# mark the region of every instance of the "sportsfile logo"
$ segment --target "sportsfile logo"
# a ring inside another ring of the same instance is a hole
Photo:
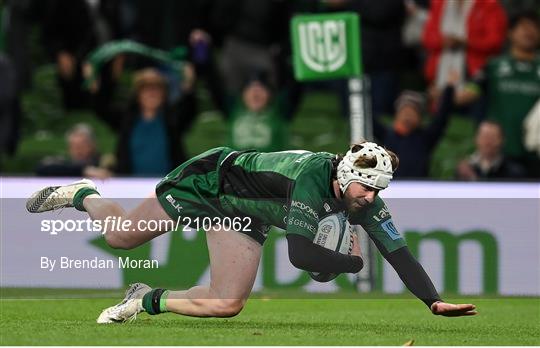
[[[339,69],[343,66],[347,59],[346,30],[346,24],[344,20],[327,20],[322,22],[312,21],[300,24],[299,28],[300,42],[300,50],[302,61],[312,70],[320,73],[327,72],[333,72]]]
[[[309,206],[301,202],[293,200],[291,203],[291,208],[293,208],[293,207],[301,210],[316,218],[317,219],[319,219],[318,213],[312,208]]]

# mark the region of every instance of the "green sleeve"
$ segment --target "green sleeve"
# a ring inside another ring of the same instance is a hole
[[[375,243],[378,248],[383,247],[388,254],[406,245],[405,241],[397,229],[393,221],[389,210],[383,200],[378,195],[374,202],[363,211],[349,218],[351,224],[361,225]]]

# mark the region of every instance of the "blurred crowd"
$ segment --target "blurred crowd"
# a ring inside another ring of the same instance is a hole
[[[205,0],[189,1],[167,0],[3,0],[0,22],[0,155],[13,155],[16,151],[22,117],[21,95],[31,87],[33,67],[28,40],[34,27],[38,27],[40,42],[56,69],[56,78],[64,110],[91,110],[117,134],[117,149],[113,156],[99,153],[94,131],[88,124],[76,124],[66,135],[67,156],[49,156],[36,165],[36,174],[46,176],[80,176],[104,178],[114,175],[163,176],[187,158],[184,140],[201,109],[195,92],[200,88],[207,90],[214,107],[222,112],[228,125],[228,145],[237,149],[284,150],[289,148],[288,128],[306,91],[313,87],[331,89],[340,97],[344,123],[348,114],[346,80],[320,82],[313,86],[295,81],[292,66],[289,22],[293,15],[349,11],[360,15],[363,73],[369,82],[371,114],[375,139],[398,154],[401,163],[396,178],[427,178],[434,149],[444,135],[452,115],[460,114],[473,120],[476,130],[474,153],[461,160],[455,170],[457,180],[516,180],[540,177],[540,0]],[[122,74],[132,71],[132,95],[128,102],[118,105],[115,97]],[[155,59],[157,52],[169,52],[183,64],[175,65]],[[132,50],[116,53],[114,43],[123,43]],[[98,64],[89,59],[91,55],[109,57]]]

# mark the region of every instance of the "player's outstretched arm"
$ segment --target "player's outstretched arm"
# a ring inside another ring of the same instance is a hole
[[[383,255],[396,271],[401,279],[410,291],[421,300],[430,308],[432,313],[436,315],[449,316],[468,316],[478,314],[475,310],[476,307],[472,304],[453,304],[442,301],[431,280],[421,265],[412,255],[406,246],[399,249],[389,254],[376,242]]]
[[[433,314],[451,317],[458,316],[466,316],[475,315],[479,313],[475,310],[476,306],[472,304],[456,304],[446,303],[441,301],[437,301],[431,305],[431,310]]]

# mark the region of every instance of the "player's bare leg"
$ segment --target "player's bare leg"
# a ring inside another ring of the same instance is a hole
[[[188,290],[178,291],[166,291],[162,289],[152,289],[145,284],[139,283],[134,284],[127,290],[125,299],[117,305],[105,309],[97,319],[97,323],[105,323],[124,322],[133,320],[138,313],[145,311],[152,315],[169,311],[184,315],[200,317],[230,317],[239,313],[245,304],[253,286],[260,260],[262,246],[246,235],[234,231],[212,230],[207,232],[207,240],[210,257],[211,277],[210,286],[196,286]]]
[[[122,322],[135,318],[136,314],[145,310],[158,312],[169,311],[184,315],[204,317],[210,316],[227,317],[235,315],[241,311],[252,289],[260,260],[262,246],[250,237],[238,232],[221,229],[211,229],[207,232],[207,240],[210,257],[211,281],[209,286],[197,286],[185,291],[157,292],[142,283],[135,284],[128,289],[125,299],[119,304],[105,310],[98,319],[99,323]],[[35,193],[27,202],[27,209],[31,212],[40,212],[67,207],[75,207],[80,210],[85,210],[93,220],[104,221],[108,218],[114,217],[131,222],[132,227],[125,230],[109,228],[105,231],[105,239],[112,248],[132,249],[170,230],[170,227],[155,231],[147,229],[139,229],[139,222],[152,220],[169,222],[172,227],[173,222],[153,194],[132,211],[127,212],[117,203],[111,200],[102,198],[97,192],[95,185],[90,180],[83,180],[69,185],[48,187]],[[147,304],[143,307],[143,298],[147,298]]]
[[[36,192],[27,200],[26,207],[29,212],[38,213],[71,207],[87,212],[92,220],[100,220],[104,229],[106,242],[113,248],[132,249],[172,229],[174,223],[161,206],[154,192],[137,207],[130,212],[126,212],[117,202],[100,197],[95,184],[90,180],[84,179],[68,185],[46,187]],[[106,224],[107,220],[115,217],[132,223],[126,230],[121,230],[119,224]],[[159,230],[151,230],[143,227],[147,224],[138,224],[143,221],[159,221]]]
[[[212,230],[206,233],[210,258],[211,276],[211,283],[207,286],[197,286],[185,291],[170,291],[166,300],[166,309],[172,312],[185,315],[203,317],[213,316],[218,317],[226,317],[233,316],[239,313],[243,307],[251,292],[256,276],[261,256],[262,246],[249,236],[234,231]]]
[[[103,198],[97,194],[87,196],[83,202],[84,207],[92,220],[106,221],[107,218],[114,217],[120,218],[124,221],[130,221],[133,227],[126,230],[121,230],[115,224],[114,229],[108,228],[105,232],[104,237],[110,247],[124,249],[132,249],[158,236],[171,230],[164,227],[172,226],[174,222],[168,215],[162,207],[153,192],[148,198],[144,199],[142,203],[128,213],[117,203],[111,200]],[[140,221],[152,221],[159,221],[163,229],[157,231],[148,229],[139,229],[147,224],[139,224]]]

